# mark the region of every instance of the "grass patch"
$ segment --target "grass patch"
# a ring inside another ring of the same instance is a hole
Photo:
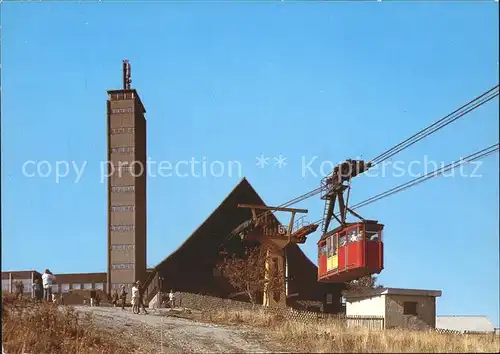
[[[80,315],[71,307],[58,307],[50,303],[36,303],[28,299],[17,300],[11,296],[2,295],[2,342],[3,348],[7,354],[22,353],[61,353],[88,354],[99,353],[103,354],[114,353],[134,353],[134,346],[127,337],[121,335],[120,331],[105,330],[96,325],[91,314]]]
[[[463,335],[441,334],[433,331],[387,330],[370,330],[358,328],[347,328],[337,320],[328,320],[309,322],[304,322],[285,319],[281,316],[267,313],[261,309],[254,310],[232,311],[224,310],[204,312],[202,316],[204,320],[214,323],[225,324],[244,324],[269,329],[268,333],[274,340],[280,343],[285,350],[304,352],[329,353],[334,352],[357,353],[389,352],[406,353],[414,352],[457,353],[483,352],[491,353],[500,351],[500,337],[495,335]]]

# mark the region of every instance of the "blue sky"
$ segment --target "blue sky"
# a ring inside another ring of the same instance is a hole
[[[100,162],[106,159],[106,89],[121,88],[121,60],[128,57],[132,65],[132,86],[138,89],[147,110],[148,155],[155,161],[203,160],[223,162],[226,171],[222,177],[149,177],[148,182],[148,265],[154,266],[173,250],[208,216],[244,175],[269,205],[280,204],[319,186],[321,161],[336,163],[347,158],[370,159],[498,83],[498,5],[492,2],[468,3],[289,3],[285,2],[191,3],[2,3],[2,269],[50,269],[56,272],[90,272],[106,271],[106,184],[100,182]],[[467,165],[462,176],[437,178],[358,210],[364,217],[376,219],[385,224],[385,268],[379,281],[388,286],[443,290],[438,306],[439,314],[485,314],[498,326],[499,310],[498,153],[485,159],[480,166]],[[499,141],[498,98],[392,158],[392,162],[433,161],[446,164]],[[412,176],[395,177],[389,165],[384,175],[358,177],[354,182],[350,200],[357,202],[409,180]],[[57,183],[53,172],[48,178],[23,176],[22,167],[27,160],[48,161],[54,169],[57,161],[74,161],[77,166],[87,163],[78,184],[74,169]],[[309,209],[310,221],[322,218],[322,201],[316,196],[297,205]],[[317,232],[302,248],[311,259],[315,260]],[[302,172],[302,161],[316,157],[312,167],[318,176]],[[270,156],[270,166],[256,167],[256,156]],[[241,168],[228,177],[228,161],[239,161]],[[273,157],[286,156],[286,167],[273,166]],[[413,166],[414,173],[424,173],[423,165]]]

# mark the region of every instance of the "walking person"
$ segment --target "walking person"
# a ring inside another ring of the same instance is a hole
[[[126,290],[125,285],[122,285],[121,288],[120,292],[120,296],[122,308],[123,311],[125,308],[126,298],[127,294]]]
[[[139,298],[139,289],[138,282],[135,282],[132,288],[131,303],[132,301],[132,312],[135,313],[139,313],[139,302],[138,304]]]
[[[42,279],[44,295],[44,300],[48,302],[52,302],[52,286],[55,281],[55,277],[49,269],[46,269],[43,275],[42,274]]]
[[[113,307],[116,307],[119,299],[118,291],[117,293],[116,289],[113,289],[112,295],[111,299],[112,297],[112,303]]]
[[[23,282],[19,280],[20,281],[16,281],[15,286],[15,295],[18,300],[22,298],[24,290],[24,286]]]
[[[32,285],[33,291],[33,295],[34,299],[38,302],[42,300],[43,292],[41,282],[39,278],[36,278],[33,283]]]
[[[148,314],[148,313],[145,308],[144,301],[144,289],[141,288],[141,284],[140,281],[137,281],[137,286],[139,290],[138,295],[138,312],[140,312],[142,310],[144,314]]]

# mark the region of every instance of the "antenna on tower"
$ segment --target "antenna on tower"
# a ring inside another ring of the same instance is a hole
[[[124,90],[128,90],[130,89],[131,79],[131,68],[130,64],[128,60],[123,60],[123,88]]]

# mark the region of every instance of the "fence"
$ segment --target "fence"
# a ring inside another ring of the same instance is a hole
[[[495,331],[485,332],[477,331],[473,331],[463,330],[463,331],[447,329],[440,328],[436,328],[434,331],[441,334],[461,335],[495,335],[496,333]]]
[[[376,330],[384,328],[384,318],[376,316],[346,316],[342,314],[331,314],[319,312],[305,311],[288,308],[266,307],[259,305],[253,305],[249,303],[197,294],[185,293],[175,293],[176,301],[179,306],[207,312],[226,311],[240,311],[244,310],[255,311],[260,310],[268,314],[281,317],[285,320],[291,320],[305,322],[314,321],[335,320],[350,328],[364,328]]]

